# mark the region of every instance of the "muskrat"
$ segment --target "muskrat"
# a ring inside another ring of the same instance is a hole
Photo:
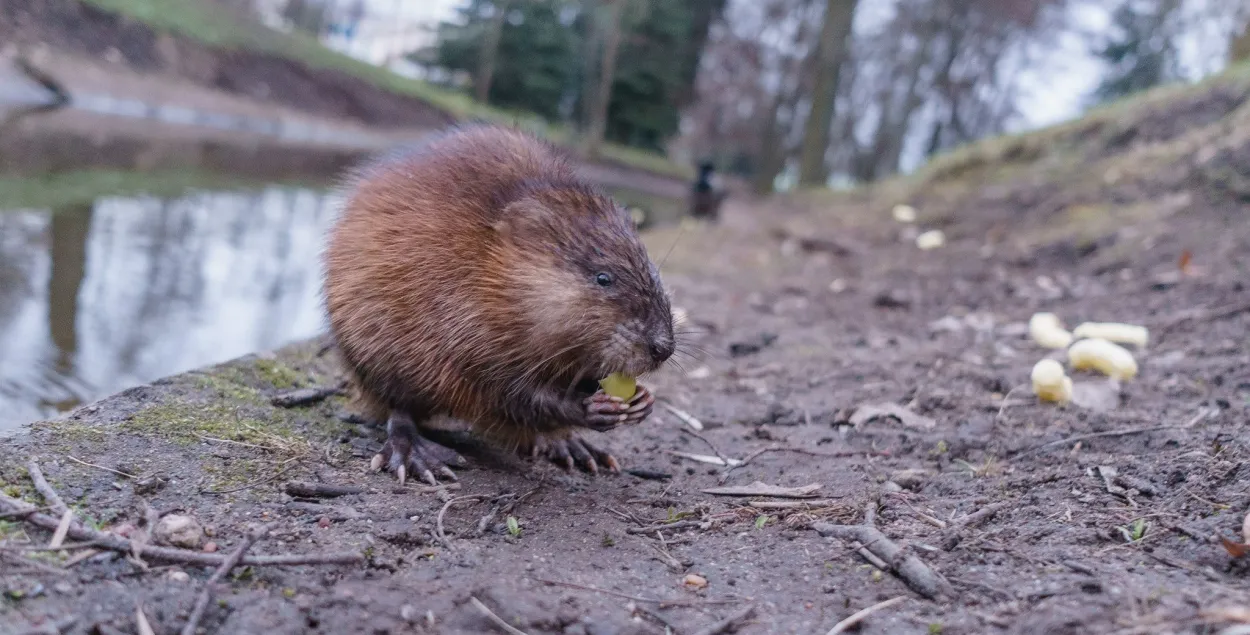
[[[654,395],[642,384],[628,401],[605,394],[596,381],[614,372],[635,377],[659,369],[676,351],[670,302],[656,265],[651,261],[628,214],[610,198],[578,176],[568,158],[553,145],[522,132],[494,125],[456,127],[412,149],[373,161],[349,176],[345,208],[330,236],[325,256],[325,303],[332,332],[365,418],[387,425],[387,439],[370,468],[394,470],[400,481],[414,472],[433,484],[436,472],[455,480],[448,464],[460,456],[430,439],[430,419],[443,416],[467,423],[474,437],[510,451],[545,456],[567,468],[620,470],[617,458],[577,436],[578,428],[604,431],[645,420],[653,410]]]

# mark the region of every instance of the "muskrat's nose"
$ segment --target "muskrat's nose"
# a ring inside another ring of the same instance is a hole
[[[649,345],[649,351],[654,361],[658,363],[662,363],[672,356],[675,351],[675,342],[670,338],[658,338],[651,341]]]

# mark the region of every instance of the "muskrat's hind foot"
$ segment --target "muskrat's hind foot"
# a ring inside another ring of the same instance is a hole
[[[541,438],[536,441],[532,449],[532,456],[536,458],[543,456],[567,470],[572,471],[575,466],[597,475],[601,465],[615,473],[620,473],[618,460],[610,453],[597,447],[589,442],[576,436],[571,436],[567,438]]]
[[[455,473],[449,468],[447,464],[459,464],[464,461],[456,452],[421,436],[412,417],[401,412],[392,412],[387,420],[388,437],[381,450],[371,461],[370,467],[374,472],[383,468],[395,472],[400,484],[404,484],[409,474],[419,474],[423,480],[432,485],[438,485],[435,472],[453,481],[457,480]]]

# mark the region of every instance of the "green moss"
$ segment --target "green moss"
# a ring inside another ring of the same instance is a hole
[[[277,360],[265,359],[258,359],[253,364],[258,376],[267,384],[279,389],[289,389],[298,387],[306,382],[306,375]]]
[[[171,401],[151,406],[136,413],[121,425],[123,429],[130,432],[155,436],[178,443],[191,443],[201,440],[198,435],[220,439],[263,445],[269,443],[272,437],[295,438],[291,423],[281,418],[265,420],[244,415],[242,411],[250,409],[243,405],[226,400],[205,404],[176,400]]]

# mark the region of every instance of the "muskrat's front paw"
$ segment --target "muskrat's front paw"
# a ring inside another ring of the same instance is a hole
[[[578,437],[572,437],[567,439],[539,439],[533,447],[532,452],[534,457],[544,456],[567,470],[571,471],[577,466],[593,474],[598,474],[600,464],[612,472],[619,473],[620,469],[617,459],[611,454]]]
[[[586,410],[585,426],[598,431],[608,431],[621,425],[639,423],[650,415],[654,406],[654,397],[645,386],[638,385],[635,394],[627,401],[607,394],[601,390],[585,400]]]
[[[432,485],[438,485],[435,472],[452,481],[458,480],[455,474],[447,464],[460,464],[464,460],[455,451],[423,438],[413,430],[393,427],[380,452],[371,459],[370,467],[374,472],[384,468],[395,473],[400,485],[404,484],[409,474],[419,474],[423,480]]]

